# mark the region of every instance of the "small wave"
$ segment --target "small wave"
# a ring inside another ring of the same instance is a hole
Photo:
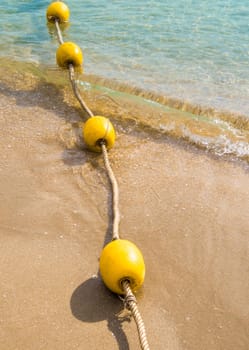
[[[249,161],[249,117],[245,115],[241,115],[189,103],[188,101],[183,101],[160,95],[134,87],[94,76],[86,76],[84,81],[79,80],[78,83],[82,91],[87,91],[98,92],[102,97],[109,98],[110,113],[113,118],[119,117],[121,119],[128,115],[141,128],[168,135],[179,139],[183,139],[198,147],[214,153],[219,156],[234,156],[239,159]],[[116,113],[112,114],[113,108],[110,106],[114,103],[120,107],[115,109]]]
[[[128,132],[135,129],[148,132],[153,138],[156,134],[160,137],[169,136],[176,139],[182,139],[196,146],[219,156],[231,156],[249,162],[249,116],[239,115],[191,104],[187,101],[182,101],[131,86],[122,84],[114,80],[110,80],[91,75],[79,75],[77,83],[82,95],[87,101],[95,114],[103,114],[109,116],[112,120],[120,125],[123,131]],[[31,89],[35,86],[41,88],[42,84],[52,84],[63,90],[65,95],[64,100],[71,104],[70,94],[71,90],[66,72],[46,66],[40,66],[25,62],[17,62],[1,59],[0,76],[10,83],[26,91],[29,84]],[[44,89],[49,95],[49,90]],[[77,105],[76,101],[73,106]]]

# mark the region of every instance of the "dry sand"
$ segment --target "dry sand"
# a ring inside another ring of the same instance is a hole
[[[103,165],[102,157],[87,151],[77,144],[79,112],[58,99],[54,90],[49,84],[25,91],[4,84],[1,89],[0,134],[1,157],[0,162],[0,267],[0,350],[29,350],[118,349],[125,350],[139,349],[138,336],[134,322],[123,309],[122,302],[105,288],[98,277],[98,259],[103,245],[110,237],[110,189]],[[138,295],[139,308],[144,320],[151,349],[164,350],[249,350],[249,170],[241,164],[217,158],[179,142],[160,136],[156,137],[117,123],[118,137],[115,147],[108,154],[120,187],[120,208],[122,216],[120,230],[122,238],[132,240],[143,252],[147,268],[144,288]]]

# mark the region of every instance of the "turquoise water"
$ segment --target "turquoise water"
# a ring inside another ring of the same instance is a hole
[[[114,83],[106,87],[120,83],[126,86],[125,92],[132,98],[141,90],[147,92],[156,107],[155,102],[164,102],[164,107],[157,106],[158,114],[153,115],[152,127],[156,126],[160,132],[177,135],[201,147],[213,151],[218,155],[231,154],[244,159],[249,159],[249,14],[248,0],[212,0],[208,1],[186,0],[165,1],[153,0],[147,1],[143,0],[131,1],[118,0],[110,2],[102,0],[80,2],[75,0],[66,2],[71,11],[70,23],[63,31],[64,41],[74,41],[82,48],[84,55],[84,72],[88,75],[96,75]],[[0,56],[18,61],[30,62],[56,69],[55,54],[58,44],[54,29],[46,24],[46,10],[51,1],[2,0],[0,4]],[[177,101],[177,108],[184,110],[189,106],[187,110],[202,115],[200,117],[189,114],[182,117],[174,113],[165,119],[159,117],[170,105],[167,101]],[[115,91],[105,90],[110,96],[119,96]],[[84,81],[78,81],[82,89],[88,88]],[[213,114],[211,120],[209,115],[204,114],[211,110]],[[195,122],[190,128],[189,119]]]
[[[70,27],[64,32],[65,40],[71,40],[80,45],[84,52],[85,60],[85,72],[124,82],[130,85],[206,106],[249,115],[248,99],[249,95],[249,8],[247,0],[218,0],[203,1],[189,0],[163,1],[155,0],[147,1],[143,0],[129,1],[120,0],[109,2],[102,0],[81,2],[74,0],[66,2],[71,10]],[[25,60],[53,65],[56,42],[49,34],[46,27],[45,12],[50,1],[37,1],[3,0],[0,5],[1,14],[0,25],[0,55],[13,57],[18,60]]]

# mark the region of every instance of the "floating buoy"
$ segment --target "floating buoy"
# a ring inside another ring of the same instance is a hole
[[[48,22],[55,22],[56,18],[60,23],[64,22],[66,22],[69,20],[70,12],[68,6],[64,3],[60,1],[57,1],[52,3],[48,6],[46,15],[47,17]]]
[[[145,267],[144,260],[142,254],[135,244],[127,240],[118,239],[113,241],[106,245],[102,251],[100,259],[100,273],[103,280],[105,284],[109,289],[115,293],[120,294],[124,294],[124,291],[122,287],[122,281],[126,280],[129,281],[130,286],[133,292],[137,290],[143,285],[145,274]]]
[[[82,66],[83,62],[83,55],[81,50],[80,47],[72,42],[65,42],[59,46],[56,53],[56,57],[57,63],[60,67],[64,68],[68,68],[69,64],[72,64],[75,68],[80,67]]]
[[[109,149],[114,145],[115,139],[115,131],[113,126],[109,119],[105,117],[101,116],[93,116],[87,120],[83,128],[83,134],[84,140],[86,144],[89,148],[90,149],[96,152],[101,152],[101,147],[100,142],[104,140],[106,148]]]

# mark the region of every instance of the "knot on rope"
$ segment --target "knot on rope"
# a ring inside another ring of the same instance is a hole
[[[137,304],[137,300],[131,289],[129,280],[126,279],[121,282],[121,284],[123,289],[125,293],[125,297],[122,299],[124,304],[124,307],[130,311],[132,311],[132,306]]]
[[[131,309],[131,303],[133,303],[137,304],[137,302],[136,298],[133,294],[131,295],[127,295],[123,300],[125,308],[129,310],[129,311],[133,311]]]

